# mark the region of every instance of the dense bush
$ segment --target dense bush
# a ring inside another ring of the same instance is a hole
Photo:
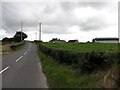
[[[102,51],[98,51],[94,52],[96,51],[87,52],[81,53],[83,52],[72,52],[69,50],[63,50],[56,48],[48,47],[44,45],[40,44],[39,47],[41,50],[41,51],[45,53],[46,55],[51,56],[56,60],[61,63],[63,63],[69,65],[73,65],[80,69],[80,71],[86,73],[90,73],[96,70],[103,69],[103,68],[108,67],[112,64],[116,62],[117,62],[119,56],[117,52],[107,53],[109,52]]]
[[[9,44],[13,42],[14,42],[14,38],[8,38],[6,37],[2,39],[2,44],[4,45],[5,44]]]

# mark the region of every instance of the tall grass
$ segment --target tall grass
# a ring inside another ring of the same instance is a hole
[[[47,78],[48,84],[50,88],[96,88],[96,86],[95,79],[90,75],[85,74],[81,74],[78,69],[71,67],[73,66],[68,66],[61,64],[57,62],[51,57],[49,57],[43,53],[38,49],[38,53],[40,60],[42,64],[42,67],[43,71],[45,74]]]

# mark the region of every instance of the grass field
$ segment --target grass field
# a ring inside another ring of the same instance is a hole
[[[76,52],[85,52],[98,51],[113,52],[117,52],[118,50],[118,44],[108,43],[41,43],[44,45],[48,47],[60,49],[65,50],[70,50]]]

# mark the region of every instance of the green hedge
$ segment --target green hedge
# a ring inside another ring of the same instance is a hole
[[[101,69],[108,67],[109,67],[114,63],[118,62],[119,59],[118,58],[120,57],[118,53],[118,52],[111,53],[107,53],[103,51],[94,52],[96,51],[88,52],[81,53],[79,52],[72,52],[68,50],[62,50],[55,48],[46,47],[45,45],[39,44],[39,49],[46,54],[46,55],[51,56],[56,60],[61,63],[67,64],[68,65],[72,65],[78,68],[79,68],[80,72],[86,73],[90,73],[96,70]]]

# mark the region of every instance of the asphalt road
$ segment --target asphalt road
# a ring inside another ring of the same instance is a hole
[[[35,44],[30,43],[26,43],[26,45],[20,50],[14,52],[8,55],[4,55],[2,58],[2,70],[0,71],[0,75],[2,75],[2,88],[48,88],[46,78],[44,75],[44,73],[42,71],[41,64],[40,64],[37,52],[37,48]]]

